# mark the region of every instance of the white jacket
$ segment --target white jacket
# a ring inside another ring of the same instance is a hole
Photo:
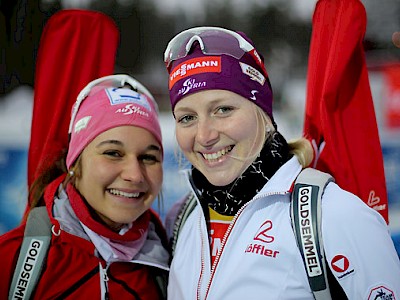
[[[173,300],[186,299],[207,299],[212,300],[231,299],[297,299],[314,299],[307,278],[303,261],[296,242],[291,225],[290,210],[290,192],[292,184],[302,168],[295,157],[278,170],[261,191],[236,214],[222,242],[222,250],[211,267],[210,247],[205,219],[201,206],[198,204],[185,223],[177,242],[169,276],[168,298]],[[349,299],[400,299],[400,263],[385,222],[381,215],[369,207],[354,195],[341,189],[334,183],[329,183],[325,190],[322,200],[322,233],[327,262]]]

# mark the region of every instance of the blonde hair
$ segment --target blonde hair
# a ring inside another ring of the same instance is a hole
[[[310,142],[306,138],[302,137],[297,139],[288,141],[289,149],[290,153],[294,154],[297,158],[299,162],[302,166],[304,168],[308,167],[311,163],[313,159],[314,155],[313,149]]]
[[[305,137],[301,137],[296,139],[290,140],[288,142],[289,149],[289,153],[290,153],[296,156],[299,162],[302,166],[304,168],[308,167],[311,163],[313,159],[314,154],[313,153],[313,149],[311,144]],[[261,120],[261,125],[259,126],[264,133],[263,137],[264,135],[268,139],[276,130],[272,123],[270,118],[260,107],[256,106],[256,110],[257,120]],[[264,144],[262,143],[259,150],[260,152]]]

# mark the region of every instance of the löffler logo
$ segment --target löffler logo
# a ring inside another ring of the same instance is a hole
[[[373,190],[371,190],[369,194],[368,203],[368,205],[372,207],[373,206],[379,203],[380,201],[380,197],[375,195],[375,191]]]
[[[383,204],[379,205],[380,201],[380,197],[376,195],[374,190],[371,190],[369,194],[368,200],[367,202],[368,206],[369,206],[377,211],[380,211],[386,209],[386,204]]]
[[[257,233],[254,238],[254,240],[262,241],[262,242],[266,243],[270,243],[274,241],[274,237],[270,235],[267,234],[268,231],[272,229],[273,226],[272,221],[268,220],[261,225]]]
[[[267,233],[272,229],[273,225],[272,221],[270,220],[266,220],[260,227],[257,232],[253,238],[254,242],[248,245],[245,251],[245,253],[251,253],[274,258],[279,254],[279,251],[270,249],[265,245],[263,244],[269,244],[273,242],[275,238],[271,234]],[[262,244],[258,243],[260,242],[264,243]]]

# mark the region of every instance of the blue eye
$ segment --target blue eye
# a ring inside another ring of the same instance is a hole
[[[182,124],[186,124],[194,120],[195,120],[195,116],[189,115],[185,115],[183,116],[178,118],[177,121],[177,122]]]
[[[217,108],[216,111],[217,114],[226,114],[234,110],[234,108],[230,106],[221,106]]]

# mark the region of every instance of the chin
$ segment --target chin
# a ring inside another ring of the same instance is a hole
[[[127,215],[123,216],[121,215],[113,219],[113,222],[117,224],[123,224],[121,225],[129,224],[134,222],[138,219],[140,215],[136,214],[134,215]]]
[[[207,179],[212,185],[217,186],[224,186],[228,185],[233,182],[236,178],[229,178],[225,176],[225,177],[223,176],[216,178],[213,176],[206,176]]]

